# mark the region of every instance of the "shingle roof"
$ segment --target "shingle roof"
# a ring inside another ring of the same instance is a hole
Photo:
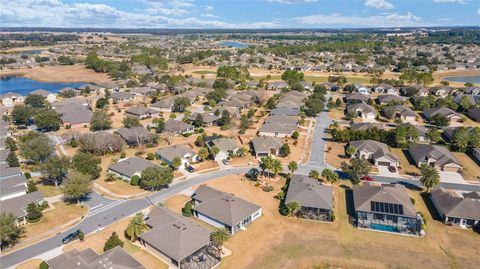
[[[396,105],[394,106],[388,106],[384,107],[384,111],[388,113],[388,112],[393,113],[398,113],[402,116],[416,117],[417,115],[411,108],[400,105]]]
[[[351,140],[350,145],[355,148],[359,151],[364,151],[368,152],[372,154],[373,159],[376,159],[382,157],[386,157],[391,160],[398,162],[399,161],[398,157],[390,153],[387,145],[383,143],[377,141],[371,140],[358,140],[356,141],[352,141]]]
[[[26,179],[24,175],[17,175],[1,179],[0,184],[0,197],[6,196],[24,191],[26,191]]]
[[[454,163],[461,166],[463,165],[453,155],[447,148],[435,145],[415,144],[411,144],[409,147],[409,152],[416,164],[420,161],[426,161],[427,158],[432,158],[436,160],[436,164],[440,166],[450,163]]]
[[[126,110],[125,111],[126,114],[130,114],[134,115],[139,116],[150,113],[150,114],[157,113],[158,113],[157,111],[147,107],[141,106],[135,106],[137,107],[133,107]]]
[[[257,137],[252,140],[253,147],[256,153],[257,152],[270,152],[270,149],[274,149],[279,150],[283,145],[283,141],[281,138],[273,137],[267,137],[263,136],[261,137]]]
[[[93,113],[89,108],[83,105],[79,104],[70,104],[68,105],[63,105],[55,107],[55,111],[61,115],[62,122],[67,123],[74,124],[83,123],[87,123],[91,120]]]
[[[140,238],[160,252],[173,259],[179,262],[193,253],[210,243],[210,232],[205,228],[182,216],[178,215],[166,208],[154,207],[148,215],[146,222],[152,229],[140,235]]]
[[[120,174],[130,177],[134,176],[134,174],[139,173],[140,173],[147,168],[155,166],[154,164],[147,160],[137,157],[132,157],[121,160],[116,163],[109,166],[108,169]]]
[[[298,202],[301,206],[308,207],[326,209],[333,209],[333,194],[331,186],[327,186],[322,184],[317,181],[312,179],[305,175],[296,174],[292,176],[288,187],[288,191],[285,200],[286,204],[292,201]]]
[[[259,132],[272,133],[286,134],[289,135],[293,132],[294,132],[297,127],[296,125],[283,124],[275,123],[265,123],[259,130]]]
[[[164,131],[167,132],[175,133],[179,133],[183,131],[188,129],[193,128],[193,126],[187,123],[181,121],[170,119],[165,122]]]
[[[42,192],[36,191],[30,193],[2,201],[0,201],[0,213],[10,213],[14,215],[14,216],[18,218],[22,217],[26,215],[26,208],[30,203],[37,202],[43,199]]]
[[[424,114],[426,118],[430,118],[438,114],[446,117],[455,116],[460,116],[459,114],[452,110],[446,107],[436,107],[438,108],[425,109],[423,110],[423,114]]]
[[[379,129],[379,130],[384,128],[384,125],[381,123],[374,123],[366,122],[363,122],[359,123],[354,123],[350,124],[350,128],[351,130],[364,131],[375,128]]]
[[[372,114],[376,114],[377,112],[375,108],[367,104],[363,103],[359,103],[355,104],[349,105],[347,107],[347,110],[349,113],[359,111],[363,114],[372,113]]]
[[[50,94],[52,94],[52,92],[42,89],[38,89],[38,90],[33,91],[28,94],[31,95],[40,95],[45,97],[49,95]]]
[[[384,203],[399,204],[403,206],[403,215],[408,216],[416,216],[416,211],[404,186],[399,184],[373,184],[365,183],[362,185],[355,185],[353,188],[353,192],[354,206],[356,211],[370,212],[374,212],[371,208],[371,202],[379,202]]]
[[[239,147],[235,140],[231,138],[227,138],[221,137],[220,138],[216,138],[208,141],[209,142],[206,142],[209,147],[213,147],[214,146],[218,147],[221,151],[226,151],[224,152],[230,151],[234,151],[238,149]]]
[[[134,126],[136,127],[126,128],[124,127],[120,128],[116,131],[124,140],[129,141],[133,141],[137,139],[138,138],[143,141],[147,139],[151,136],[150,132],[147,130],[142,126]]]
[[[171,162],[172,161],[177,157],[182,158],[184,155],[189,154],[194,155],[195,153],[193,150],[185,146],[181,145],[173,145],[168,147],[160,148],[160,149],[156,151],[156,154],[167,160]]]
[[[261,208],[261,207],[245,200],[226,193],[221,192],[205,185],[201,185],[192,196],[192,198],[196,199],[197,194],[205,191],[205,189],[212,189],[209,196],[200,195],[203,201],[192,209],[215,220],[232,227],[234,226]]]
[[[477,193],[471,192],[473,193],[464,194],[463,197],[459,196],[455,192],[441,188],[436,188],[431,191],[430,195],[433,202],[436,207],[437,211],[443,216],[463,218],[478,220],[480,220],[480,197]]]
[[[386,94],[388,95],[381,95],[377,97],[377,99],[379,102],[380,103],[388,103],[392,101],[398,101],[402,102],[406,99],[400,96],[391,94]]]

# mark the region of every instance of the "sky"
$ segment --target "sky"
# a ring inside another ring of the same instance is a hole
[[[0,0],[0,26],[5,27],[68,27],[117,28],[199,28],[203,29],[218,28],[354,28],[383,27],[453,26],[480,26],[480,0],[216,0],[210,1],[180,0],[21,0]]]

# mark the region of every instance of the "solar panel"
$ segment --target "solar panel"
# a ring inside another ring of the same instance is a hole
[[[392,214],[403,215],[403,206],[399,204],[385,203],[381,202],[377,202],[371,201],[371,211],[375,212],[386,213]]]

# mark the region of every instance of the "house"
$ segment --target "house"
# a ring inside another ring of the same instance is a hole
[[[472,106],[474,106],[478,104],[480,104],[480,95],[459,94],[454,97],[454,102],[460,105],[461,105],[462,101],[462,100],[466,99]]]
[[[397,89],[396,89],[392,86],[388,84],[382,83],[378,85],[377,85],[372,88],[373,92],[378,93],[382,93],[398,95],[399,93]]]
[[[252,222],[262,215],[262,208],[258,205],[249,202],[241,198],[214,189],[205,185],[200,185],[191,197],[194,205],[192,209],[195,217],[215,227],[226,228],[232,235],[239,231],[244,229]]]
[[[480,148],[474,148],[472,152],[473,156],[475,157],[478,162],[480,162]]]
[[[269,137],[263,136],[261,137],[257,137],[252,140],[252,146],[255,153],[255,158],[260,158],[268,156],[277,156],[279,153],[280,149],[283,145],[284,144],[282,139],[281,138],[273,137]]]
[[[191,220],[191,219],[181,216],[164,207],[153,207],[145,220],[145,222],[150,229],[139,236],[139,243],[149,251],[167,263],[172,268],[200,268],[209,269],[215,267],[221,260],[220,253],[211,241],[211,234],[209,230]]]
[[[388,118],[393,119],[399,119],[403,122],[408,122],[415,123],[417,118],[417,114],[410,108],[402,105],[396,105],[392,106],[387,106],[383,108],[384,115]]]
[[[226,159],[232,154],[236,154],[240,147],[239,146],[235,140],[231,138],[219,137],[205,137],[205,142],[206,146],[210,149],[213,147],[217,147],[219,150],[218,154],[215,156],[215,160],[221,160]]]
[[[294,174],[290,180],[285,200],[285,204],[292,202],[296,202],[300,205],[300,209],[298,211],[298,216],[305,219],[325,221],[333,221],[332,217],[333,213],[333,192],[332,187],[319,183],[318,180],[314,180],[307,176],[306,175]]]
[[[197,162],[197,155],[191,148],[181,145],[173,145],[168,147],[160,148],[160,149],[156,151],[157,158],[165,162],[169,165],[172,166],[173,160],[178,157],[181,161],[181,166],[188,164],[192,162]]]
[[[174,98],[166,98],[161,100],[160,100],[150,105],[151,108],[163,112],[171,112],[173,108],[174,102]]]
[[[12,171],[13,169],[6,168],[6,166],[2,165],[5,169],[2,169],[2,177],[0,180],[1,184],[0,185],[0,200],[6,200],[25,195],[27,192],[27,180],[23,174],[18,174],[7,176],[3,173],[6,169]]]
[[[108,173],[112,173],[119,177],[128,181],[130,181],[133,176],[137,176],[140,177],[142,172],[147,168],[156,166],[148,160],[142,158],[136,157],[130,157],[128,158],[122,159],[113,164],[108,166]]]
[[[156,91],[157,90],[151,87],[136,87],[131,89],[130,92],[135,94],[139,96],[152,96]]]
[[[152,117],[158,117],[159,113],[158,111],[153,109],[142,106],[135,106],[137,107],[130,108],[126,110],[125,111],[125,115],[129,117],[134,117],[140,119],[140,120]]]
[[[24,101],[24,97],[18,94],[11,92],[6,92],[8,93],[1,94],[0,97],[1,103],[6,107],[12,107],[18,104],[22,104]]]
[[[480,122],[480,108],[475,108],[468,110],[468,111],[467,115],[473,120],[477,122]]]
[[[376,128],[376,129],[380,130],[384,128],[384,124],[380,123],[364,122],[360,122],[362,123],[354,123],[350,124],[350,128],[351,130],[360,131],[365,131]]]
[[[400,125],[406,128],[412,127],[415,128],[416,131],[418,136],[417,137],[417,142],[424,142],[429,143],[430,141],[430,140],[427,135],[427,129],[423,126],[418,125],[415,123],[416,124],[412,124],[411,122],[407,122]],[[414,140],[412,139],[408,141],[414,142]]]
[[[422,231],[422,225],[423,221],[421,217],[416,211],[408,194],[405,186],[398,184],[378,184],[366,182],[362,185],[353,185],[354,218],[357,228],[385,232],[396,233],[417,236],[421,235]]]
[[[17,225],[22,225],[26,224],[26,217],[27,213],[26,209],[29,203],[35,203],[39,205],[43,203],[44,201],[42,193],[39,191],[29,193],[25,193],[19,196],[16,196],[9,199],[5,200],[0,199],[0,213],[7,213],[13,214],[16,219]]]
[[[336,83],[328,82],[324,82],[319,85],[324,87],[329,91],[337,91],[339,88],[337,84]]]
[[[442,97],[442,98],[447,96],[452,92],[452,88],[448,86],[441,85],[439,86],[430,87],[428,90],[430,94],[440,97]]]
[[[368,102],[369,98],[370,97],[362,94],[356,93],[352,93],[354,94],[347,95],[345,98],[345,102],[349,104],[360,103],[364,103]]]
[[[300,109],[294,108],[292,108],[278,107],[270,111],[270,115],[279,115],[294,116],[298,116],[300,113]]]
[[[410,155],[418,167],[424,164],[430,165],[434,167],[438,170],[445,171],[450,171],[457,172],[461,171],[463,167],[459,160],[455,157],[453,155],[447,148],[436,145],[424,144],[411,144],[408,150]]]
[[[375,108],[367,104],[363,103],[358,103],[356,104],[352,104],[347,106],[347,114],[360,117],[365,121],[375,121],[375,120],[377,116],[377,112]]]
[[[146,269],[146,267],[144,266],[131,256],[120,246],[117,246],[101,254],[98,254],[90,248],[82,250],[74,249],[46,261],[49,269],[74,269],[78,268],[93,269],[98,269],[102,268],[109,269]]]
[[[188,118],[188,122],[193,123],[197,118],[199,114],[203,123],[203,125],[208,126],[212,126],[217,125],[221,117],[219,116],[215,116],[214,114],[206,113],[194,113]]]
[[[39,95],[43,97],[50,103],[52,103],[56,101],[56,95],[53,93],[52,92],[41,89],[39,89],[34,91],[33,91],[28,94],[31,95]]]
[[[187,123],[178,120],[170,119],[165,122],[164,129],[163,131],[168,133],[177,134],[189,134],[193,133],[195,128],[191,125]]]
[[[128,92],[112,92],[110,96],[111,99],[114,104],[121,103],[129,102],[135,100],[135,94]]]
[[[264,123],[274,124],[275,123],[283,125],[291,125],[296,126],[298,123],[297,117],[280,114],[275,114],[277,115],[271,115],[266,118]]]
[[[89,107],[81,104],[75,103],[69,103],[71,104],[60,105],[55,105],[54,109],[60,116],[62,120],[64,126],[70,126],[70,128],[82,128],[90,125],[91,120],[93,113],[89,108]]]
[[[468,87],[465,89],[465,93],[467,94],[476,95],[480,95],[480,87],[476,86],[471,86],[473,87]]]
[[[430,193],[430,198],[441,218],[445,224],[458,226],[462,228],[471,228],[480,223],[480,192],[472,192],[461,194],[451,190],[447,190],[440,187],[433,189]]]
[[[266,89],[271,90],[279,90],[288,88],[290,86],[285,82],[269,82],[268,84],[268,88]]]
[[[402,104],[405,102],[405,98],[397,95],[386,94],[388,95],[381,95],[377,97],[377,102],[380,104]]]
[[[296,129],[298,127],[295,125],[288,124],[272,123],[266,123],[259,129],[258,133],[260,136],[281,137],[290,137]]]
[[[348,145],[356,149],[355,157],[372,161],[373,165],[400,167],[400,162],[397,156],[391,154],[387,145],[383,143],[377,141],[371,140],[359,140],[355,141],[351,141]]]
[[[129,146],[137,146],[148,142],[151,141],[152,134],[142,126],[136,126],[134,127],[129,128],[123,127],[118,129],[116,132],[122,138],[126,141]]]
[[[454,111],[446,107],[435,107],[437,108],[425,109],[423,110],[423,114],[428,120],[432,120],[433,116],[440,115],[446,117],[449,122],[449,126],[452,126],[460,124],[463,120],[462,116]]]
[[[370,94],[370,90],[366,87],[362,86],[363,87],[359,87],[357,90],[358,93],[361,94],[368,95]]]

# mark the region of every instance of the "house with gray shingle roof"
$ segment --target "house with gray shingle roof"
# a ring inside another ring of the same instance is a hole
[[[164,129],[163,131],[168,133],[177,134],[186,134],[193,133],[195,128],[191,125],[182,121],[171,119],[170,119],[165,122]]]
[[[386,117],[392,119],[399,119],[403,122],[413,122],[413,124],[416,120],[418,115],[410,108],[402,105],[396,105],[392,106],[387,106],[383,108],[383,111]]]
[[[136,175],[136,176],[140,177],[142,173],[146,168],[156,166],[148,160],[137,157],[130,157],[118,161],[114,164],[108,165],[108,172],[116,175],[128,181],[130,181],[132,177]]]
[[[173,108],[174,103],[174,99],[173,97],[169,97],[158,101],[150,105],[151,108],[163,112],[171,112]]]
[[[251,141],[253,149],[255,153],[256,158],[260,158],[269,156],[274,155],[272,156],[277,156],[279,153],[280,149],[283,145],[284,144],[282,139],[277,137],[273,137],[261,136],[262,137],[257,137],[253,139]]]
[[[419,167],[423,164],[430,165],[434,167],[438,170],[445,171],[452,171],[457,172],[461,171],[463,167],[461,163],[447,148],[440,146],[436,145],[416,144],[411,144],[408,150],[410,155],[417,166]]]
[[[142,126],[137,126],[129,128],[124,127],[120,128],[116,131],[120,136],[122,138],[126,141],[128,145],[132,146],[136,146],[142,144],[147,143],[151,140],[152,134]]]
[[[437,211],[445,224],[458,226],[464,228],[470,228],[480,223],[480,193],[474,192],[460,194],[451,190],[447,190],[440,187],[432,190],[430,193],[430,198]]]
[[[350,141],[349,145],[356,149],[355,157],[362,159],[371,160],[374,165],[391,166],[398,167],[400,166],[400,162],[397,156],[393,155],[389,150],[388,146],[385,144],[377,141],[371,140],[359,140],[357,141]]]
[[[213,115],[215,114],[205,113],[193,113],[188,119],[189,122],[192,123],[196,120],[198,115],[201,115],[202,120],[204,125],[207,126],[212,126],[217,125],[219,120],[222,117],[218,116]]]
[[[296,129],[298,125],[285,124],[269,122],[267,122],[258,130],[258,134],[261,136],[280,137],[290,137]]]
[[[195,217],[207,223],[220,228],[226,228],[232,235],[248,226],[252,222],[262,215],[262,208],[258,205],[249,202],[245,200],[209,187],[205,185],[201,185],[192,195],[192,200],[194,203],[194,207],[192,208]]]
[[[354,217],[357,228],[379,231],[419,236],[422,232],[421,228],[423,221],[420,215],[417,215],[416,211],[404,185],[396,184],[383,184],[364,182],[363,185],[357,185],[353,186],[353,198],[355,213]]]
[[[39,89],[34,91],[33,91],[28,94],[31,95],[39,95],[43,97],[50,103],[52,103],[56,101],[56,95],[53,93],[49,91],[43,89]]]
[[[446,117],[449,122],[449,125],[456,125],[460,124],[463,120],[462,116],[454,111],[446,107],[435,107],[437,108],[425,109],[423,111],[423,115],[424,115],[426,119],[431,120],[434,116],[439,115]]]
[[[164,207],[153,207],[145,220],[145,224],[151,229],[140,235],[139,241],[146,249],[160,258],[174,268],[201,268],[208,269],[212,268],[220,262],[220,253],[213,245],[211,241],[211,234],[209,230],[198,224],[188,218],[181,216]]]
[[[375,108],[367,104],[363,103],[355,103],[357,104],[352,104],[347,106],[347,114],[349,114],[360,117],[365,121],[374,121],[377,115],[377,112]]]
[[[305,175],[295,174],[292,177],[289,183],[285,200],[285,204],[292,202],[297,202],[300,206],[298,213],[298,217],[313,220],[332,221],[333,207],[333,192],[332,187],[323,184]]]
[[[21,225],[26,224],[26,217],[27,213],[26,209],[29,203],[35,203],[39,205],[43,203],[43,196],[40,191],[36,191],[27,194],[26,192],[19,196],[12,197],[6,200],[0,199],[0,213],[9,213],[15,215],[17,225]],[[3,180],[2,183],[3,185]]]
[[[472,109],[468,110],[468,111],[467,115],[472,119],[477,122],[480,122],[480,108],[476,108]]]
[[[216,146],[219,150],[218,154],[215,156],[215,160],[222,160],[227,158],[232,154],[236,154],[239,148],[240,148],[236,141],[235,140],[231,138],[221,137],[206,137],[205,140],[205,145],[210,149]]]
[[[383,95],[377,96],[377,102],[380,104],[399,103],[403,103],[405,102],[405,98],[397,95],[387,94],[388,95]]]
[[[16,93],[11,92],[7,92],[0,95],[0,99],[2,104],[6,107],[12,107],[17,104],[22,104],[24,101],[24,97]]]
[[[88,106],[77,103],[64,103],[60,104],[57,104],[54,109],[61,116],[62,122],[64,126],[69,126],[72,128],[81,128],[85,126],[89,126],[93,113]]]
[[[354,94],[347,95],[345,98],[345,102],[349,104],[360,103],[365,103],[368,101],[369,97],[370,96],[358,93],[352,93]]]
[[[350,124],[350,128],[351,130],[360,131],[367,131],[367,130],[376,128],[376,129],[380,130],[384,128],[384,124],[380,123],[362,122],[360,123],[352,123]]]
[[[143,119],[153,117],[158,117],[159,113],[158,111],[147,107],[141,106],[135,106],[137,107],[130,108],[126,110],[125,111],[125,115],[128,117],[134,117],[139,119]]]
[[[135,98],[135,94],[128,92],[112,92],[110,96],[111,99],[114,104],[128,102],[133,101]]]
[[[182,145],[174,145],[162,148],[161,148],[156,151],[157,158],[165,162],[172,167],[172,163],[174,159],[178,157],[181,161],[183,166],[186,164],[197,162],[198,158],[197,159],[197,154],[189,147]]]

